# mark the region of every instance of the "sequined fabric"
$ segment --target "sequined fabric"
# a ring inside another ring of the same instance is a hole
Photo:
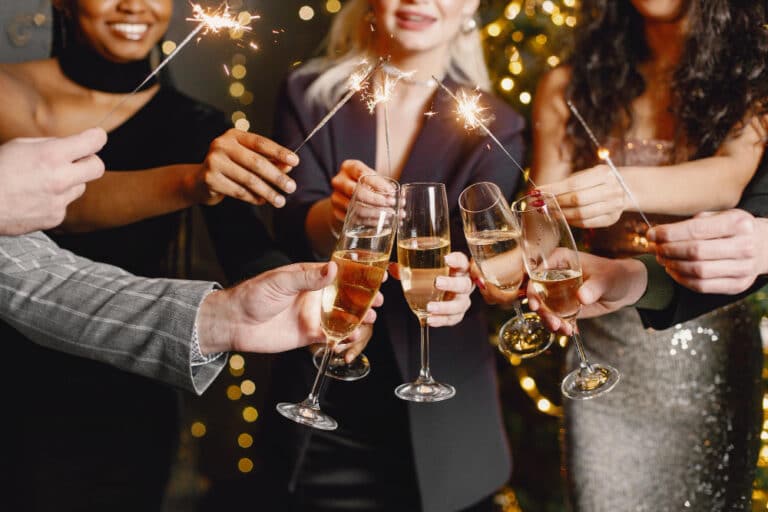
[[[577,512],[669,512],[686,511],[709,512],[750,510],[752,481],[760,442],[762,349],[759,331],[759,315],[743,301],[663,331],[645,330],[636,311],[630,308],[596,319],[578,322],[589,355],[594,361],[609,363],[622,373],[621,382],[608,394],[589,401],[566,401],[565,455],[571,504]],[[612,228],[595,232],[593,240],[600,240],[595,252],[614,255],[649,251],[643,227],[633,215],[626,215]],[[666,143],[635,143],[624,152],[626,164],[664,164]],[[569,369],[577,365],[576,352],[571,346],[567,360]],[[663,221],[657,216],[650,219],[653,224]]]

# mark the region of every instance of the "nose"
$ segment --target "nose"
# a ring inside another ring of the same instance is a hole
[[[120,0],[117,7],[117,10],[124,13],[135,14],[140,14],[149,9],[145,0]]]

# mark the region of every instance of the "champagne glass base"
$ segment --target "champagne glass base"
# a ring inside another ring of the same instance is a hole
[[[455,396],[456,391],[453,386],[433,381],[428,381],[418,380],[414,382],[402,384],[395,389],[395,395],[401,399],[414,402],[436,402],[446,400]]]
[[[350,363],[347,363],[342,354],[333,354],[330,359],[325,375],[336,380],[347,381],[355,381],[365,377],[371,372],[371,367],[368,358],[362,353]],[[313,357],[314,366],[319,369],[322,358],[326,347],[321,347],[315,353]]]
[[[535,357],[548,349],[557,336],[548,330],[542,323],[538,314],[534,312],[526,312],[522,320],[517,317],[513,317],[502,325],[499,331],[498,350],[507,357],[516,356],[525,359]]]
[[[591,371],[587,368],[578,368],[567,375],[562,382],[561,387],[562,394],[570,399],[579,400],[587,400],[608,392],[616,386],[620,379],[620,375],[619,371],[609,365],[595,364],[590,365]]]
[[[323,430],[331,431],[338,429],[338,423],[332,418],[324,413],[318,408],[314,408],[303,403],[278,403],[276,407],[277,411],[285,417],[297,423]]]

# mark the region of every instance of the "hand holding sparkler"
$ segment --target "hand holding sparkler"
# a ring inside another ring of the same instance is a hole
[[[260,135],[235,129],[231,129],[212,142],[205,160],[193,175],[189,188],[192,194],[199,202],[210,205],[217,204],[226,195],[258,206],[267,202],[278,208],[285,205],[286,200],[277,190],[292,194],[296,189],[296,183],[285,174],[300,162],[298,157],[291,151]]]

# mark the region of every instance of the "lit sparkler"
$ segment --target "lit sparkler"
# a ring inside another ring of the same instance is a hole
[[[347,84],[348,91],[320,121],[309,133],[294,151],[296,153],[321,129],[325,126],[334,115],[358,92],[361,92],[375,72],[379,69],[384,60],[380,60],[377,64],[367,69],[353,73],[350,77]],[[367,63],[363,61],[364,66]]]
[[[627,196],[646,224],[649,229],[653,227],[640,207],[639,203],[620,173],[612,161],[609,150],[605,147],[601,146],[594,134],[573,103],[567,99],[567,104],[570,110],[582,126],[590,139],[597,149],[597,154],[600,159],[605,162],[614,175]]]
[[[486,123],[490,122],[489,117],[483,113],[488,109],[479,105],[480,94],[473,95],[469,95],[463,90],[460,92],[461,98],[455,94],[441,82],[436,77],[432,76],[433,80],[452,98],[457,102],[457,113],[463,121],[467,129],[475,129],[480,128],[502,151],[508,158],[520,171],[525,179],[536,189],[536,184],[531,180],[529,175],[492,132],[491,132]]]
[[[198,26],[188,34],[166,58],[132,91],[124,97],[113,108],[98,124],[102,125],[120,107],[134,95],[147,83],[154,77],[197,35],[206,35],[210,33],[218,33],[221,29],[234,30],[250,30],[249,23],[254,19],[260,18],[251,14],[244,24],[237,18],[233,17],[226,2],[211,11],[207,11],[198,4],[192,4],[193,16],[186,20],[198,22]]]

